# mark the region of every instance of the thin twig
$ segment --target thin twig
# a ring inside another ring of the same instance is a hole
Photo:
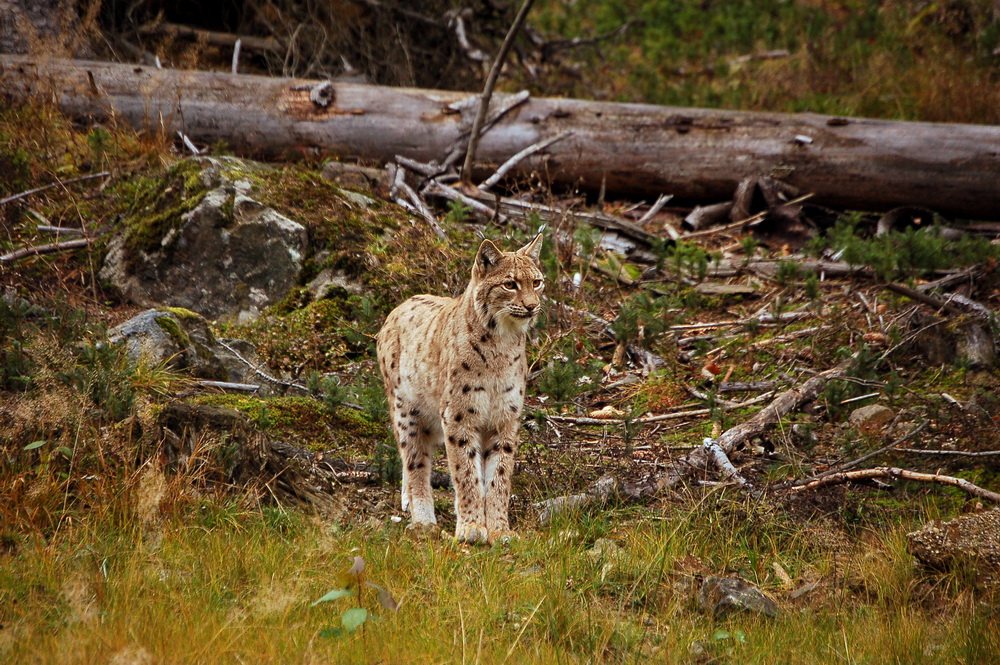
[[[944,450],[913,449],[905,448],[895,448],[892,452],[911,454],[918,454],[940,456],[954,456],[975,458],[996,456],[1000,455],[1000,451],[988,451],[972,452],[966,451]]]
[[[641,226],[659,212],[666,203],[673,198],[673,195],[660,195],[647,212],[637,220],[636,224]]]
[[[506,173],[518,163],[529,156],[546,148],[550,145],[573,134],[574,130],[567,130],[559,134],[531,145],[520,151],[510,158],[499,167],[496,172],[478,186],[479,191],[487,191],[499,182],[506,174]]]
[[[409,184],[402,180],[397,183],[398,188],[405,194],[416,210],[425,220],[433,231],[440,239],[445,240],[447,236],[434,215],[427,207],[417,193]]]
[[[59,227],[47,225],[40,225],[36,227],[36,231],[44,233],[50,233],[58,235],[86,235],[86,230],[69,227]]]
[[[893,449],[896,446],[912,438],[924,429],[929,425],[929,420],[926,419],[903,436],[895,440],[889,444],[879,449],[854,460],[839,465],[827,471],[810,478],[799,480],[791,483],[791,487],[796,487],[803,486],[816,481],[835,474],[845,472],[864,463],[865,462]]]
[[[10,196],[0,200],[1,205],[53,188],[91,179],[112,175],[109,171],[103,171],[99,173],[76,177],[69,180],[60,181],[36,188]]]
[[[489,72],[471,132],[465,160],[461,173],[463,181],[471,183],[472,168],[480,137],[480,132],[486,117],[488,108],[497,79],[516,35],[524,21],[529,10],[535,0],[525,0],[514,20],[504,40]]]
[[[635,419],[630,422],[642,424],[647,424],[679,419],[709,415],[713,410],[709,408],[702,408],[643,417]],[[558,422],[563,422],[580,425],[622,425],[629,421],[622,419],[606,419],[552,415],[547,414],[545,418]],[[737,403],[729,402],[718,407],[725,410],[738,409],[756,405],[770,398],[774,393],[768,392],[746,401]]]
[[[185,146],[191,151],[193,155],[200,155],[201,151],[195,146],[188,136],[179,130],[178,129],[177,134],[182,140]]]
[[[309,392],[307,387],[296,383],[283,381],[267,374],[260,369],[244,357],[235,349],[220,339],[215,340],[224,348],[234,355],[238,359],[251,369],[258,375],[272,383],[298,389]]]
[[[12,262],[25,257],[81,248],[88,246],[94,240],[91,238],[84,238],[75,240],[19,249],[0,256],[0,263]]]

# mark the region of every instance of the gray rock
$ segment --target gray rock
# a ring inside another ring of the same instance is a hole
[[[351,294],[360,295],[364,292],[364,288],[360,283],[350,280],[344,271],[335,271],[329,268],[325,268],[314,279],[307,284],[306,288],[312,295],[314,300],[320,300],[327,297],[330,291],[337,289],[343,289]]]
[[[710,576],[705,578],[699,591],[698,598],[699,606],[706,612],[716,616],[732,611],[743,611],[763,614],[770,617],[776,617],[779,613],[779,609],[776,603],[765,595],[757,588],[738,578],[723,578]]]
[[[947,570],[961,564],[971,564],[981,573],[1000,573],[1000,510],[991,510],[982,513],[959,517],[945,521],[932,521],[919,530],[907,534],[909,551],[924,565],[941,570]]]
[[[109,330],[109,342],[126,344],[129,359],[136,361],[143,360],[150,363],[166,363],[171,369],[183,371],[196,378],[227,382],[256,384],[262,386],[258,394],[270,394],[274,386],[255,373],[249,364],[260,365],[252,345],[242,340],[220,340],[215,337],[204,318],[190,310],[174,309],[150,309]]]
[[[307,234],[304,227],[250,197],[250,184],[242,179],[231,183],[224,173],[231,160],[204,159],[197,162],[206,167],[201,174],[201,182],[211,188],[191,211],[182,214],[152,249],[130,246],[127,231],[112,238],[100,275],[129,300],[139,305],[183,307],[213,319],[247,321],[256,318],[263,309],[285,297],[297,285],[307,246]]]
[[[971,367],[992,367],[996,360],[996,348],[993,336],[987,327],[976,323],[968,323],[958,328],[957,335],[956,349],[958,358]]]
[[[895,411],[888,407],[878,404],[872,404],[855,409],[850,415],[848,420],[850,425],[856,428],[861,428],[880,429],[887,425],[895,416]]]

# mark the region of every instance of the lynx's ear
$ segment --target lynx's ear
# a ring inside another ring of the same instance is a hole
[[[502,252],[488,239],[484,239],[477,253],[475,264],[476,270],[484,274],[488,273],[502,257]]]
[[[525,255],[531,258],[536,263],[538,263],[540,251],[542,246],[542,234],[540,231],[531,242],[516,251],[517,254],[521,255]]]

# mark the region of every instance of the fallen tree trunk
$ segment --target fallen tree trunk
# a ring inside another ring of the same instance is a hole
[[[751,113],[546,98],[532,99],[512,110],[481,138],[477,175],[487,175],[486,164],[498,165],[525,147],[572,129],[574,133],[514,167],[514,175],[541,171],[554,182],[598,190],[653,197],[665,192],[690,202],[728,200],[743,178],[768,175],[814,195],[819,204],[874,210],[912,204],[963,217],[1000,219],[1000,127],[836,118],[810,114]],[[0,55],[0,90],[10,99],[53,98],[67,114],[102,119],[115,117],[142,130],[180,132],[205,144],[222,140],[239,153],[265,157],[329,155],[387,162],[400,155],[423,161],[440,160],[467,137],[477,105],[473,94],[206,72],[167,70],[132,65]],[[495,108],[512,96],[495,95]]]

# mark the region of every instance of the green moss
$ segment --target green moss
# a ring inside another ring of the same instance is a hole
[[[177,320],[169,316],[162,316],[155,319],[156,324],[165,332],[182,348],[189,348],[192,343],[190,338],[180,325]]]
[[[168,313],[173,315],[175,318],[183,320],[188,319],[202,319],[201,315],[191,310],[180,307],[158,307],[157,311]]]
[[[199,177],[204,167],[195,160],[185,160],[171,167],[162,178],[151,178],[137,181],[133,193],[136,203],[133,214],[126,219],[127,232],[126,244],[129,249],[147,252],[158,249],[170,231],[181,227],[183,223],[182,217],[200,204],[208,190]]]
[[[329,412],[320,401],[304,397],[261,398],[242,395],[200,395],[195,402],[233,408],[247,415],[256,426],[273,437],[311,451],[317,452],[334,450],[371,456],[377,444],[385,435],[385,426],[369,421],[361,412],[344,407]]]

